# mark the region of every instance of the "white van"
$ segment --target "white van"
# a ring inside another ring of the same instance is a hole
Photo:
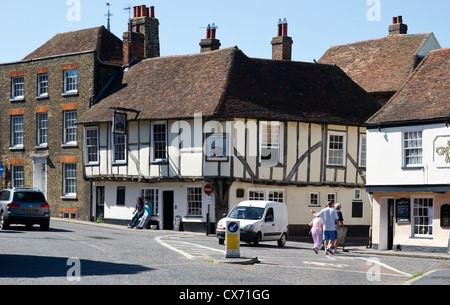
[[[254,245],[258,245],[260,241],[278,241],[278,246],[284,246],[286,242],[288,234],[288,215],[286,205],[283,203],[268,201],[241,201],[235,206],[227,216],[219,221],[216,230],[216,236],[219,240],[219,244],[224,244],[225,238],[225,227],[227,221],[240,221],[240,240],[249,243],[254,243]]]

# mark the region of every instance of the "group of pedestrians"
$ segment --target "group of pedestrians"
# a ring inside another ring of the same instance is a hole
[[[329,201],[327,203],[327,207],[323,209],[318,213],[313,210],[310,211],[315,217],[310,224],[311,228],[310,232],[312,236],[314,243],[313,251],[317,254],[323,243],[325,251],[325,255],[329,253],[333,254],[337,252],[338,238],[339,234],[345,234],[345,230],[342,213],[340,210],[342,205],[336,203],[335,209],[333,209],[333,202]]]
[[[151,217],[152,213],[152,203],[149,199],[149,197],[145,197],[144,201],[144,203],[140,197],[137,197],[136,202],[135,210],[133,211],[133,215],[134,215],[129,225],[128,224],[128,228],[132,228],[141,229],[146,228],[147,225]],[[140,223],[137,225],[138,221]],[[140,221],[138,220],[141,219]]]

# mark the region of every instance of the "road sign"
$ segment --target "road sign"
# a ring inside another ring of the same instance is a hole
[[[237,221],[227,221],[226,226],[226,257],[229,258],[240,258],[240,223]]]
[[[4,172],[4,168],[2,164],[0,164],[0,174],[1,176]]]
[[[211,185],[209,184],[205,186],[204,189],[205,194],[209,196],[213,191],[213,189]]]

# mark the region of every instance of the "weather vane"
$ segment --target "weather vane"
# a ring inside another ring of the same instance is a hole
[[[110,13],[110,8],[111,4],[107,2],[106,4],[108,7],[108,13],[104,16],[107,16],[108,17],[107,22],[107,28],[109,32],[110,30],[110,17],[114,15]]]
[[[124,10],[128,10],[129,14],[129,31],[128,40],[130,43],[131,39],[131,6],[132,5],[128,4],[128,7],[122,9]]]

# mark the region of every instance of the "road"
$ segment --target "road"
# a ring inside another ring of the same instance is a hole
[[[265,243],[258,247],[241,244],[241,253],[242,257],[258,257],[260,263],[249,265],[213,263],[205,257],[222,260],[225,246],[219,245],[216,238],[198,234],[164,231],[136,230],[112,226],[88,225],[68,222],[52,221],[50,230],[42,233],[37,227],[29,231],[22,227],[12,227],[12,230],[0,231],[0,285],[56,284],[61,285],[118,285],[139,284],[162,285],[315,285],[341,284],[379,285],[402,284],[411,279],[413,275],[450,266],[448,261],[444,267],[439,260],[366,255],[342,252],[334,255],[314,254],[309,243],[288,241],[285,247],[278,247],[275,242]]]

